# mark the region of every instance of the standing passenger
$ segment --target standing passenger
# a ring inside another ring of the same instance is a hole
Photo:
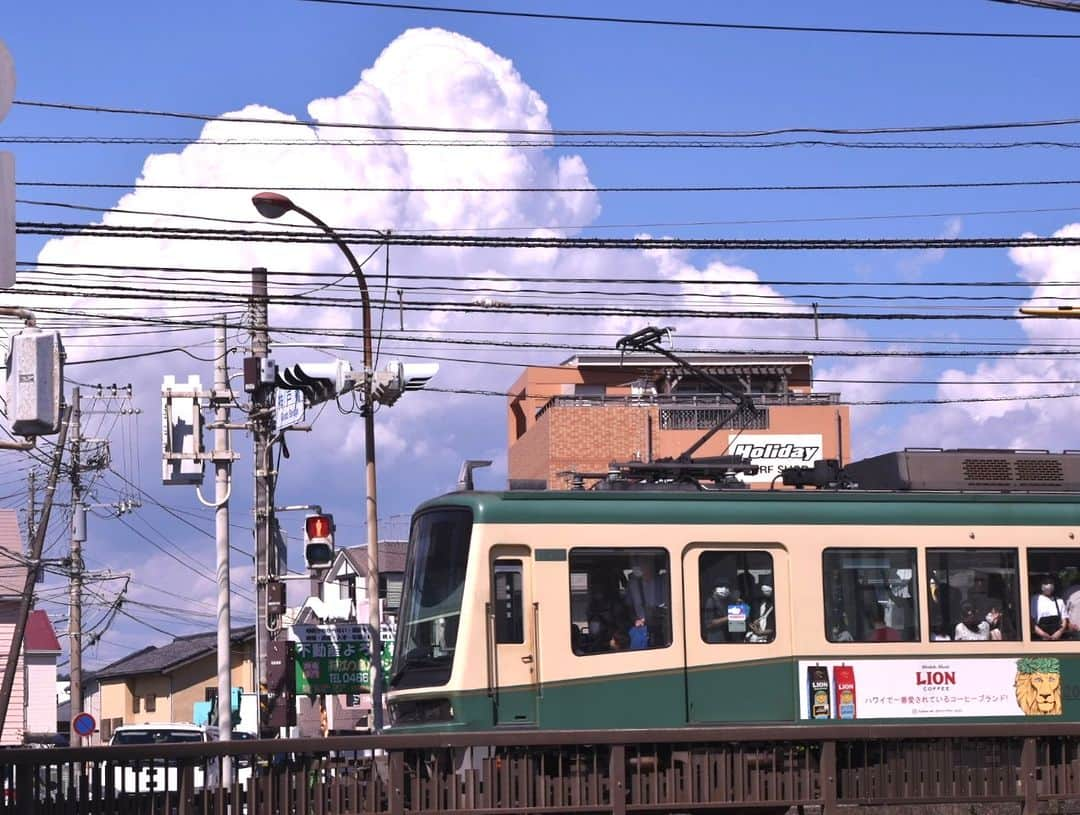
[[[1067,629],[1067,620],[1064,602],[1056,596],[1054,581],[1052,577],[1048,575],[1042,580],[1040,593],[1031,598],[1030,609],[1033,637],[1037,639],[1049,641],[1056,641],[1061,639]]]

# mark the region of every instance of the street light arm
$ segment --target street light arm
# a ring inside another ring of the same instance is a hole
[[[316,215],[302,207],[292,203],[291,209],[317,226],[326,234],[346,257],[360,289],[364,327],[363,336],[363,348],[365,372],[365,377],[371,373],[374,364],[370,329],[371,321],[370,297],[366,279],[363,273],[362,267],[347,244],[334,229]],[[369,404],[366,409],[371,409]]]

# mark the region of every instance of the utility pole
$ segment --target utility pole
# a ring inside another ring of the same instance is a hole
[[[252,317],[250,335],[254,371],[245,379],[253,381],[251,422],[254,452],[254,532],[256,576],[256,662],[260,703],[268,689],[266,661],[272,634],[269,623],[267,596],[267,583],[271,575],[269,557],[273,507],[272,496],[272,461],[270,451],[270,432],[272,412],[270,401],[273,390],[264,380],[263,374],[269,355],[267,274],[265,267],[252,268]]]
[[[231,626],[229,552],[229,500],[231,489],[231,452],[228,427],[230,415],[229,404],[232,395],[229,389],[227,351],[227,325],[223,315],[221,324],[216,328],[215,353],[214,400],[216,404],[214,436],[215,488],[215,521],[218,593],[217,604],[217,663],[219,740],[230,741],[232,737],[231,702],[232,698],[231,667]],[[221,779],[223,788],[228,789],[232,782],[231,757],[223,756]]]
[[[53,461],[49,472],[41,519],[35,530],[28,558],[29,565],[20,602],[20,606],[12,634],[0,691],[0,728],[6,720],[20,654],[22,650],[26,624],[33,601],[33,589],[41,568],[40,560],[53,504],[53,498],[61,467],[63,453],[70,425],[71,407],[64,411]]]
[[[28,498],[27,521],[27,541],[29,546],[34,539],[36,526],[36,476],[37,474],[36,469],[31,469],[28,474]]]
[[[81,462],[81,396],[79,387],[75,387],[72,392],[71,411],[71,427],[72,443],[71,447],[72,523],[70,558],[70,580],[69,584],[70,606],[68,632],[70,659],[70,709],[72,722],[82,710],[82,590],[83,568],[82,545],[86,537],[86,518],[83,500],[80,466]],[[71,735],[72,746],[80,746],[81,736],[73,731]]]

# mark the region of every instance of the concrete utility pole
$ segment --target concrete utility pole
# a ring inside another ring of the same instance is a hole
[[[71,433],[72,437],[71,458],[72,509],[73,513],[70,558],[69,602],[70,606],[68,627],[70,662],[71,721],[82,711],[82,584],[84,565],[82,554],[82,545],[86,538],[86,509],[83,500],[80,468],[81,464],[81,396],[79,387],[75,387],[72,392],[71,409]],[[80,746],[81,736],[73,731],[71,735],[71,746]]]
[[[232,694],[231,671],[231,626],[229,554],[229,500],[231,489],[231,451],[228,426],[230,415],[229,404],[231,397],[229,391],[226,324],[223,316],[222,323],[216,328],[214,394],[216,405],[214,438],[215,484],[215,521],[218,589],[217,608],[218,621],[217,636],[218,724],[220,741],[230,741],[232,737],[231,702]],[[221,785],[228,790],[232,780],[230,756],[222,759]]]
[[[58,436],[55,454],[49,473],[41,518],[34,532],[28,557],[29,565],[20,601],[20,605],[11,639],[0,690],[0,729],[6,720],[19,657],[22,650],[26,624],[33,601],[33,589],[41,569],[40,560],[49,523],[56,486],[59,476],[64,448],[66,444],[72,408],[68,407],[65,411]]]
[[[252,393],[252,411],[251,420],[254,454],[254,532],[256,575],[256,655],[259,701],[267,691],[267,671],[266,660],[271,639],[267,605],[267,582],[270,576],[269,554],[273,507],[270,444],[270,432],[272,413],[271,396],[274,390],[263,382],[260,375]],[[250,332],[251,354],[261,368],[269,356],[267,270],[263,268],[252,268],[252,320]]]
[[[28,497],[27,520],[27,540],[29,545],[33,540],[35,536],[37,505],[36,507],[37,491],[37,486],[36,481],[37,473],[36,469],[31,469],[28,474]]]

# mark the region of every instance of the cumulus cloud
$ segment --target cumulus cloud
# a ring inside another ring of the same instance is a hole
[[[471,232],[510,227],[535,235],[564,235],[597,219],[601,207],[583,158],[556,152],[549,140],[530,136],[527,147],[504,135],[476,134],[485,147],[434,147],[416,143],[439,135],[387,129],[414,125],[531,131],[552,129],[548,107],[508,60],[476,41],[441,29],[413,29],[391,42],[346,94],[311,101],[302,126],[291,113],[253,104],[206,124],[198,140],[180,151],[148,156],[132,191],[101,218],[102,224],[183,227],[198,223],[175,215],[257,220],[249,198],[255,189],[315,188],[289,196],[338,228]],[[506,400],[468,392],[506,390],[524,364],[557,362],[570,350],[517,348],[535,330],[550,344],[612,346],[612,340],[584,334],[626,334],[656,320],[647,313],[661,299],[640,289],[664,291],[663,304],[730,312],[803,309],[759,281],[754,269],[718,260],[702,262],[677,251],[617,252],[395,248],[390,253],[391,275],[439,275],[442,281],[403,278],[400,293],[379,286],[385,257],[378,253],[365,266],[376,307],[375,328],[384,327],[381,359],[440,357],[443,370],[433,384],[443,390],[409,395],[376,415],[381,514],[408,513],[420,499],[451,487],[462,458],[491,456],[497,465],[477,481],[494,486],[505,478]],[[361,328],[356,293],[340,253],[334,246],[240,241],[129,240],[81,235],[51,240],[40,253],[39,263],[116,264],[131,270],[120,277],[146,276],[144,289],[166,288],[187,302],[99,299],[80,294],[77,285],[90,277],[74,273],[72,294],[35,298],[32,307],[98,315],[156,317],[193,322],[195,330],[159,335],[83,336],[74,329],[64,331],[72,363],[147,348],[180,346],[197,357],[210,358],[212,332],[197,327],[225,308],[201,299],[234,294],[232,369],[238,370],[246,338],[240,327],[248,276],[188,270],[269,268],[293,276],[271,278],[275,298],[310,290],[331,299],[323,310],[275,301],[270,310],[275,357],[280,364],[344,355],[360,368],[360,341],[310,335],[310,328],[328,333]],[[319,503],[339,516],[340,546],[362,542],[362,424],[356,413],[341,414],[332,403],[313,416],[314,432],[289,435],[291,458],[281,463],[278,496],[281,503]],[[132,381],[145,416],[156,417],[163,373],[212,375],[210,362],[173,355],[68,369],[82,381]],[[663,321],[677,328],[676,336],[723,336],[727,348],[775,348],[765,337],[812,336],[805,321],[774,322],[735,316],[722,321],[698,317]],[[495,304],[506,300],[521,305],[616,305],[632,313],[588,319],[559,312],[536,315],[459,312],[436,302]],[[113,565],[136,563],[150,583],[169,583],[177,570],[160,559],[138,558],[145,547],[114,529],[98,554]],[[575,187],[586,191],[569,193],[414,191],[422,187]],[[159,465],[157,427],[144,423],[143,472],[154,473]],[[245,517],[249,461],[237,463],[234,518]],[[151,490],[172,505],[196,506],[190,490]],[[556,294],[557,278],[590,280],[572,300]],[[308,228],[304,219],[290,214],[271,226],[253,222],[250,228]],[[199,561],[212,564],[213,543],[205,540],[188,544]],[[480,334],[507,346],[474,348],[465,343]],[[333,126],[344,122],[388,125],[371,131]],[[236,543],[249,548],[249,534],[237,521]],[[391,188],[388,192],[336,191],[330,188]],[[656,287],[622,282],[636,278],[670,284]],[[860,372],[864,366],[833,365],[829,371]],[[221,143],[230,140],[266,142],[245,148]],[[209,584],[195,598],[207,603],[214,587]],[[331,285],[325,274],[342,274],[340,285]],[[898,377],[909,369],[897,362],[890,369]],[[290,346],[332,344],[323,351]],[[431,344],[430,339],[462,341],[459,345]],[[858,393],[881,393],[883,389],[868,385]],[[252,118],[269,120],[261,125],[237,121]]]
[[[993,447],[1040,449],[1075,448],[1080,442],[1075,417],[1080,391],[1080,362],[1069,356],[1017,357],[980,362],[972,372],[953,367],[941,374],[936,397],[945,400],[961,397],[986,401],[942,405],[920,411],[899,428],[898,438],[909,444],[926,444],[926,427],[933,427],[935,436],[948,446]],[[1010,258],[1017,266],[1017,277],[1032,284],[1031,298],[1026,305],[1043,307],[1073,303],[1080,293],[1080,250],[1068,247],[1023,247],[1010,250]],[[1080,327],[1074,319],[1020,319],[1019,327],[1027,344],[1018,350],[1031,352],[1048,346],[1062,350],[1074,345],[1080,334]],[[1055,232],[1055,236],[1080,237],[1080,224],[1070,224]]]

